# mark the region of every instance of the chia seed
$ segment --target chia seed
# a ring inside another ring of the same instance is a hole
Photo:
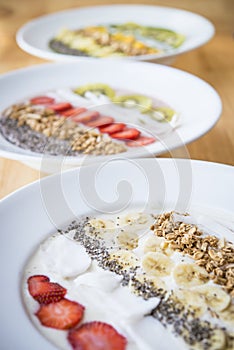
[[[18,123],[16,119],[6,118],[0,118],[0,132],[6,140],[18,147],[37,153],[52,155],[76,156],[80,153],[72,150],[71,147],[70,142],[66,140],[57,139],[53,137],[48,137],[41,133],[34,131],[30,127],[26,125],[18,126]]]
[[[51,39],[49,43],[49,47],[55,52],[62,54],[69,55],[78,56],[89,57],[91,56],[87,54],[83,51],[76,49],[71,48],[67,45],[65,44],[61,41],[55,39]]]

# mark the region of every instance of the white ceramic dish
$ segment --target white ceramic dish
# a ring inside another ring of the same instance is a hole
[[[234,168],[224,165],[198,161],[161,159],[139,159],[132,161],[115,161],[99,166],[94,165],[78,169],[74,169],[36,182],[17,191],[0,202],[1,230],[0,260],[1,266],[1,294],[0,303],[1,311],[0,318],[1,322],[0,333],[2,349],[7,350],[23,349],[28,350],[55,349],[34,327],[28,317],[23,306],[20,293],[20,287],[24,266],[30,255],[44,238],[55,231],[56,227],[60,227],[73,218],[94,210],[93,206],[102,211],[107,203],[108,210],[124,208],[129,211],[136,203],[141,203],[143,207],[149,204],[162,210],[175,209],[189,212],[196,210],[204,215],[209,214],[217,220],[221,218],[222,223],[234,229],[233,215],[234,205],[232,196]],[[96,182],[96,193],[93,192]],[[93,190],[88,191],[87,187]]]
[[[156,26],[173,30],[186,36],[185,42],[178,48],[159,55],[136,56],[129,59],[149,61],[166,64],[171,64],[178,55],[196,48],[206,43],[214,34],[214,27],[208,20],[201,16],[187,11],[166,7],[138,5],[114,5],[110,6],[101,6],[78,9],[72,9],[44,16],[33,20],[23,26],[17,33],[17,42],[21,48],[32,55],[51,60],[77,60],[82,61],[87,59],[81,57],[61,54],[53,52],[48,46],[48,42],[56,35],[59,29],[66,27],[71,29],[75,29],[90,25],[131,22],[135,22],[143,25]]]
[[[185,145],[203,135],[212,128],[220,116],[222,107],[220,98],[212,87],[198,78],[188,73],[169,67],[147,63],[94,60],[40,65],[8,73],[0,77],[0,88],[2,92],[0,104],[0,112],[9,106],[27,97],[39,95],[49,90],[66,87],[73,87],[92,82],[99,82],[106,83],[117,88],[123,88],[137,93],[156,97],[172,106],[180,115],[180,123],[176,129],[165,137],[162,142],[156,142],[148,146],[136,148],[131,154],[117,154],[112,158],[125,157],[150,157]],[[46,157],[41,154],[31,152],[15,146],[0,137],[0,156],[21,161],[35,168],[49,173],[59,171],[62,165],[63,169],[80,165],[88,162],[100,160],[101,156],[91,157],[82,155],[78,157]],[[108,155],[101,157],[108,160]]]

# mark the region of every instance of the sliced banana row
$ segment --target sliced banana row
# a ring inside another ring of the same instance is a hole
[[[142,267],[143,269],[146,273],[147,274],[151,276],[162,277],[170,275],[171,272],[174,266],[174,264],[172,260],[168,257],[161,253],[157,252],[148,252],[143,256],[142,261]]]
[[[209,278],[209,276],[205,269],[192,263],[183,263],[185,264],[180,264],[176,266],[173,272],[173,275],[174,279],[178,286],[184,287],[188,287],[188,288],[204,284],[204,283],[208,282]]]

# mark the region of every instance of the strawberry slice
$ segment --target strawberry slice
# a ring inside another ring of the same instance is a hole
[[[32,275],[34,276],[30,276],[27,281],[27,283],[32,285],[37,283],[40,282],[49,282],[50,280],[47,276],[43,275]]]
[[[114,119],[111,117],[106,116],[102,116],[95,120],[91,121],[85,124],[88,126],[91,127],[98,127],[109,124],[114,122]]]
[[[44,105],[54,103],[55,99],[47,96],[37,96],[39,97],[35,97],[31,99],[30,98],[30,103],[34,104],[35,105],[40,105],[40,104]]]
[[[72,105],[68,102],[63,102],[54,104],[48,106],[48,108],[53,110],[54,111],[60,112],[68,109],[72,108]]]
[[[60,300],[60,301],[46,305],[41,305],[39,310],[35,314],[38,318],[41,324],[46,327],[58,329],[63,330],[69,329],[74,327],[82,320],[85,308],[80,304],[76,302],[65,299]]]
[[[127,126],[123,123],[116,123],[112,124],[105,126],[99,128],[100,132],[102,133],[106,133],[111,134],[119,132],[123,130]]]
[[[75,108],[71,108],[63,112],[61,112],[62,115],[66,117],[73,117],[77,116],[82,113],[86,111],[88,109],[81,107],[77,107]]]
[[[59,301],[60,300],[64,297],[67,291],[67,290],[57,283],[53,283],[49,281],[48,277],[39,275],[37,275],[29,278],[27,282],[28,282],[28,289],[31,296],[41,304],[47,304]]]
[[[93,321],[95,322],[86,323],[77,329],[70,330],[68,336],[68,340],[74,350],[125,350],[127,345],[127,341],[125,337],[120,334],[110,325],[106,323]]]
[[[126,145],[129,147],[138,147],[148,145],[155,142],[156,140],[155,138],[151,137],[146,137],[140,136],[142,137],[139,137],[135,140],[130,141],[126,142]]]
[[[87,111],[83,113],[82,113],[79,115],[72,118],[72,120],[77,121],[75,122],[85,123],[89,122],[99,117],[100,115],[100,113],[96,111]]]
[[[132,140],[138,138],[141,132],[134,128],[126,128],[126,129],[120,132],[119,132],[112,134],[111,135],[112,138],[123,140],[128,140],[128,139]]]

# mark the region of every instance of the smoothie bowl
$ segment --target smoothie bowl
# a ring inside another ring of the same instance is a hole
[[[65,61],[84,61],[89,57],[93,59],[122,59],[146,61],[167,64],[171,64],[178,55],[196,48],[206,43],[214,34],[214,28],[211,22],[199,15],[183,10],[167,7],[124,4],[126,5],[98,6],[68,10],[51,14],[34,19],[20,28],[17,34],[17,42],[22,49],[31,54],[45,59]]]
[[[13,349],[17,346],[26,349],[74,349],[131,350],[160,348],[167,350],[173,347],[177,349],[233,349],[233,256],[234,244],[233,233],[232,202],[230,198],[230,189],[234,168],[205,162],[176,160],[156,160],[114,161],[101,167],[93,166],[71,171],[45,179],[21,190],[2,201],[1,208],[3,231],[9,233],[3,236],[1,248],[1,263],[10,266],[2,271],[3,288],[1,302],[2,318],[1,338],[4,349]],[[88,180],[94,173],[99,195],[102,199],[95,209],[91,198],[81,187],[84,176]],[[132,186],[132,196],[126,195],[127,191],[119,190],[119,200],[117,206],[114,187],[124,179]],[[183,181],[184,190],[181,186],[181,179],[191,176],[193,189]],[[151,187],[151,173],[159,187],[156,191]],[[14,220],[9,220],[9,210],[15,210]],[[212,171],[212,180],[206,176]],[[163,178],[165,192],[161,191]],[[55,194],[57,199],[55,208],[54,202]],[[10,338],[13,331],[15,336]]]
[[[111,158],[126,157],[133,158],[140,157],[149,157],[168,151],[192,141],[207,132],[217,121],[221,113],[221,102],[219,97],[212,87],[201,80],[189,74],[168,67],[144,63],[115,62],[89,61],[77,63],[48,64],[21,70],[4,75],[0,79],[3,94],[0,106],[0,131],[0,152],[2,156],[19,160],[35,168],[40,169],[45,172],[55,172],[61,170],[61,163],[65,169],[83,164]]]

